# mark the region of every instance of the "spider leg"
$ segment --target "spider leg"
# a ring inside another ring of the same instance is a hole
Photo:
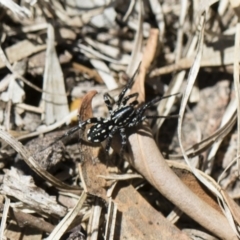
[[[155,98],[149,102],[145,104],[140,108],[138,109],[136,113],[137,117],[137,121],[138,123],[144,120],[145,118],[142,120],[141,120],[143,115],[147,108],[148,108],[156,103],[161,100],[172,96],[178,95],[180,93],[175,93],[177,94],[173,94],[164,96],[159,96]],[[160,115],[159,118],[161,117]]]
[[[143,116],[146,118],[142,120],[142,121],[146,119],[160,118],[166,118],[164,119],[173,118],[177,118],[180,116],[178,115],[172,115],[168,116]]]
[[[120,131],[121,138],[122,140],[121,144],[122,144],[120,152],[120,158],[124,157],[123,156],[123,154],[125,150],[127,142],[127,138],[125,130],[125,128],[121,128]]]
[[[139,111],[144,112],[145,110],[159,101],[163,99],[168,98],[172,96],[178,95],[180,93],[175,93],[177,94],[173,94],[164,96],[159,96],[155,98],[149,102],[143,105],[139,110]]]
[[[115,103],[115,100],[107,93],[106,92],[103,96],[104,100],[105,103],[108,109],[108,110],[110,113],[111,114],[113,106],[113,103]]]
[[[117,132],[118,128],[119,127],[113,127],[110,133],[109,134],[106,145],[105,150],[108,154],[109,152],[109,150],[111,145],[112,139],[115,133]]]
[[[125,128],[121,128],[120,130],[116,127],[117,128],[113,128],[109,135],[105,149],[105,150],[108,154],[111,145],[112,139],[115,133],[119,130],[122,141],[121,144],[120,157],[122,157],[126,147],[127,142],[126,140],[127,136],[126,138]]]
[[[46,147],[41,150],[42,151],[43,151],[52,146],[57,142],[65,138],[66,137],[67,137],[74,133],[80,129],[84,128],[87,124],[98,123],[100,123],[104,120],[101,118],[89,118],[88,120],[84,121],[80,121],[78,125],[73,127],[73,128],[70,129],[61,136],[55,139],[55,141],[50,144]]]
[[[173,118],[177,118],[180,116],[178,115],[171,115],[169,116],[142,116],[142,117],[138,122],[138,123],[144,121],[146,119],[162,118],[168,119]]]
[[[43,151],[52,146],[56,143],[65,138],[66,137],[70,136],[72,134],[83,127],[85,123],[86,122],[82,122],[82,124],[77,125],[70,129],[61,136],[55,139],[54,142],[53,142],[46,147],[41,150],[42,151]]]
[[[57,142],[65,138],[66,137],[70,136],[72,134],[78,130],[82,128],[82,124],[81,126],[80,124],[70,129],[61,136],[55,139],[55,141],[53,142],[45,148],[42,150],[44,150],[52,146]]]
[[[173,116],[145,116],[144,114],[147,108],[148,108],[153,105],[157,102],[163,99],[176,95],[180,94],[179,93],[175,93],[177,94],[168,95],[160,97],[160,96],[155,98],[151,101],[143,105],[143,106],[136,110],[135,117],[132,118],[130,124],[129,122],[129,127],[137,126],[138,124],[148,118],[170,118]],[[174,115],[173,117],[179,117],[175,115]]]
[[[131,94],[127,96],[122,99],[122,105],[124,105],[125,106],[128,100],[135,97],[135,101],[136,100],[139,94],[138,92]]]
[[[132,77],[131,79],[130,77],[130,79],[126,85],[123,89],[121,93],[119,95],[117,102],[116,101],[117,106],[120,106],[123,100],[125,94],[127,90],[131,88],[136,75],[138,73],[140,66],[141,62],[140,62],[137,69]]]

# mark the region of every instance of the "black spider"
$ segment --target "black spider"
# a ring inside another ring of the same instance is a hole
[[[89,124],[94,124],[90,128],[87,133],[87,137],[88,141],[95,143],[101,142],[107,139],[106,150],[108,153],[110,148],[111,142],[113,137],[116,132],[120,132],[120,134],[122,141],[121,143],[122,145],[120,154],[122,155],[125,149],[126,145],[126,128],[137,126],[140,123],[146,119],[151,118],[167,118],[164,116],[148,116],[144,115],[146,109],[162,99],[175,95],[175,94],[161,97],[159,96],[147,103],[138,108],[134,107],[138,104],[137,98],[139,94],[135,93],[125,96],[127,90],[131,88],[134,79],[134,75],[128,82],[119,95],[117,102],[107,93],[104,94],[104,101],[108,109],[109,113],[109,117],[105,119],[103,118],[90,118],[85,121],[80,121],[79,124],[71,129],[62,136],[55,141],[56,142],[80,129],[82,129]],[[133,98],[136,98],[132,102],[128,104],[128,101]],[[113,109],[114,105],[116,105],[116,110]],[[175,115],[171,117],[176,117]]]

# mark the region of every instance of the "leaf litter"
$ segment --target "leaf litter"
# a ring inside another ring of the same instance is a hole
[[[0,153],[1,239],[26,239],[30,235],[37,239],[196,239],[238,239],[240,219],[239,206],[239,100],[239,43],[238,4],[234,1],[206,1],[190,3],[186,1],[162,1],[150,0],[145,2],[139,1],[96,2],[23,1],[20,6],[12,1],[2,1],[2,32],[0,52],[1,85],[0,112],[2,148]],[[139,92],[138,100],[140,105],[161,94],[167,95],[181,93],[161,101],[146,114],[169,116],[179,114],[179,118],[161,118],[142,123],[139,127],[127,130],[128,146],[123,158],[118,157],[122,142],[118,135],[114,136],[110,155],[104,151],[105,144],[91,144],[86,139],[87,128],[54,143],[70,127],[78,124],[78,119],[85,120],[92,117],[107,117],[107,109],[103,100],[103,94],[108,92],[115,100],[126,82],[124,73],[132,77],[140,62],[140,67],[130,93]]]

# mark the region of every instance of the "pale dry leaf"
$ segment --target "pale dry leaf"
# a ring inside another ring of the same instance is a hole
[[[100,42],[99,42],[87,37],[85,40],[88,44],[96,49],[103,54],[110,57],[114,59],[118,59],[123,58],[123,57],[120,56],[123,54],[119,48],[117,47],[112,46],[108,44],[104,44]],[[127,59],[128,57],[130,61],[130,59],[128,55],[124,55],[124,56],[125,57],[127,62]]]
[[[191,147],[186,150],[186,153],[188,157],[192,157],[196,156],[201,153],[207,148],[211,146],[214,142],[216,142],[220,139],[225,137],[231,131],[234,126],[236,122],[236,114],[233,114],[231,118],[220,128],[214,133],[210,136],[206,138],[205,137],[202,141],[195,144]],[[171,159],[177,159],[182,158],[182,155],[169,155]]]
[[[11,81],[12,77],[12,74],[8,74],[3,78],[2,79],[0,83],[0,92],[2,92],[6,90],[8,86]]]
[[[184,228],[183,231],[184,232],[190,237],[191,237],[191,239],[195,240],[199,239],[212,240],[218,240],[220,239],[210,234],[205,232],[206,231],[202,231],[190,228],[188,229],[189,228]]]
[[[22,103],[25,98],[25,91],[23,89],[23,83],[15,80],[15,76],[13,75],[11,75],[10,78],[11,79],[7,91],[3,92],[1,95],[1,100],[5,102],[12,101],[13,104]]]
[[[42,117],[47,125],[49,125],[64,118],[65,116],[69,114],[68,104],[67,99],[62,70],[58,59],[54,44],[54,28],[50,23],[48,26],[48,39],[46,57],[46,61],[44,73],[44,78],[42,99],[45,112]]]
[[[105,83],[108,89],[111,90],[117,88],[118,86],[115,79],[113,77],[110,72],[109,68],[103,61],[95,59],[91,59],[90,61],[94,67],[95,69],[101,77]]]
[[[115,19],[116,17],[116,13],[115,9],[111,6],[110,7],[106,7],[100,14],[96,15],[91,19],[91,23],[96,27],[101,28],[101,27],[108,28],[112,28],[116,27],[116,23]],[[105,1],[103,1],[103,4],[105,4]]]
[[[48,26],[46,22],[36,23],[35,21],[32,25],[22,26],[20,26],[21,32],[25,33],[29,33],[33,32],[47,29],[47,25]],[[8,36],[10,36],[15,35],[17,32],[17,30],[8,26],[9,25],[3,25],[3,29],[4,28],[6,32],[7,30]]]

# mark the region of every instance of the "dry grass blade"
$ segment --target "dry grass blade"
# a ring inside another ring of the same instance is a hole
[[[94,78],[97,82],[102,83],[103,83],[103,79],[101,77],[95,69],[94,70],[87,67],[83,65],[79,64],[75,62],[73,62],[72,66],[74,66],[72,67],[82,73],[87,74],[92,78]]]
[[[90,60],[93,66],[94,66],[98,73],[104,81],[109,89],[115,89],[117,86],[117,84],[115,80],[110,73],[110,71],[108,67],[103,61],[95,59],[92,59]]]
[[[130,15],[133,10],[136,3],[136,0],[131,0],[131,2],[130,3],[127,11],[123,18],[124,23],[126,20],[127,22],[127,18],[128,19]]]
[[[85,55],[89,56],[90,59],[93,59],[93,55],[96,58],[98,58],[105,61],[116,64],[122,64],[127,65],[129,60],[128,58],[124,58],[117,60],[113,58],[112,58],[100,53],[92,48],[88,46],[86,46],[80,43],[79,45],[78,43],[78,46],[81,52],[83,52]]]
[[[51,233],[48,238],[48,240],[57,240],[61,238],[62,236],[67,230],[70,225],[76,217],[81,209],[83,204],[85,201],[87,196],[85,192],[83,191],[80,197],[78,202],[74,208],[67,214],[55,228]]]
[[[177,40],[176,52],[175,59],[175,63],[177,64],[181,56],[182,49],[183,31],[184,20],[185,20],[187,9],[187,2],[186,0],[181,2],[181,14],[179,16],[179,24]]]
[[[236,98],[232,99],[228,106],[224,115],[221,122],[220,129],[218,130],[223,129],[222,134],[219,130],[218,133],[213,141],[212,140],[213,143],[209,152],[207,158],[205,165],[205,172],[210,175],[212,171],[213,165],[214,167],[214,162],[215,156],[224,138],[231,130],[235,124],[236,120]],[[200,150],[201,148],[199,144]]]
[[[240,93],[239,74],[239,64],[240,40],[240,24],[239,22],[236,26],[235,41],[235,47],[234,66],[234,83],[236,96],[237,110],[237,126],[238,130],[237,139],[237,157],[238,171],[238,175],[240,175],[240,165],[239,161],[238,156],[240,156]]]
[[[196,156],[202,152],[207,148],[213,144],[215,142],[216,142],[222,138],[223,138],[231,131],[234,126],[236,122],[236,115],[234,112],[231,117],[230,115],[227,117],[230,117],[223,126],[210,136],[204,139],[200,142],[185,150],[185,152],[188,157],[192,157]],[[177,159],[182,158],[183,155],[170,155],[171,159]]]
[[[108,211],[106,225],[105,235],[105,239],[110,239],[108,240],[114,239],[114,234],[116,225],[117,213],[117,207],[112,200],[112,198],[110,198],[108,204]]]
[[[151,0],[149,1],[151,9],[154,14],[157,21],[159,33],[161,34],[159,34],[159,38],[161,45],[163,42],[163,38],[165,33],[165,29],[164,16],[162,7],[160,3],[161,2],[159,2],[155,0]]]
[[[181,71],[173,78],[167,91],[165,94],[168,95],[173,94],[180,91],[180,89],[186,74],[186,71]],[[174,102],[176,97],[173,96],[173,97],[165,99],[159,103],[158,110],[158,115],[164,115],[162,116],[168,115]],[[197,42],[197,38],[198,37],[194,36],[189,45],[190,45],[187,52],[187,56],[191,56],[193,53]],[[156,137],[158,143],[159,136],[159,132],[158,129],[161,127],[165,120],[163,119],[158,119],[156,123],[156,125],[153,130],[153,132],[157,132]],[[150,75],[151,77],[151,72]]]
[[[7,220],[8,213],[9,211],[10,203],[10,199],[7,197],[5,197],[5,201],[4,208],[2,215],[1,221],[0,234],[0,238],[1,240],[4,239],[4,232]]]
[[[89,221],[88,230],[88,239],[91,240],[97,240],[99,236],[100,223],[100,219],[102,210],[102,207],[99,199],[97,197],[94,202],[94,206],[92,208],[92,213]]]
[[[203,55],[201,61],[201,67],[219,67],[223,66],[223,65],[227,67],[226,71],[227,70],[231,73],[233,72],[231,68],[226,65],[232,65],[234,61],[234,46],[224,46],[224,47],[221,51],[213,49],[205,45],[204,44],[203,51]],[[151,78],[163,75],[169,74],[173,72],[190,69],[194,60],[193,56],[192,55],[190,56],[185,57],[187,58],[182,58],[176,63],[161,67],[152,71],[151,70],[150,76]],[[224,41],[222,44],[224,45]]]
[[[138,21],[137,30],[134,41],[134,45],[133,49],[131,53],[131,59],[127,69],[126,72],[129,76],[133,76],[139,64],[141,58],[141,54],[143,33],[142,25],[143,21],[143,4],[141,0],[138,0],[137,2],[139,7],[138,10]],[[136,5],[135,6],[136,8]]]
[[[98,177],[103,178],[107,180],[128,180],[138,178],[142,178],[142,176],[138,174],[127,174],[117,175],[111,174],[107,176],[102,175],[98,175]]]

